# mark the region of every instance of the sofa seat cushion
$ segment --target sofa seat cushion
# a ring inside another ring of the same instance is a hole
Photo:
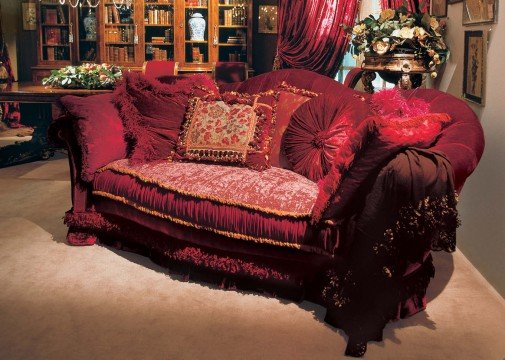
[[[121,202],[138,210],[180,224],[195,228],[204,229],[231,238],[324,253],[324,251],[313,245],[316,232],[309,224],[311,212],[318,193],[317,184],[294,172],[279,168],[272,168],[259,172],[249,169],[209,164],[176,162],[154,162],[134,165],[125,160],[119,160],[102,168],[95,177],[92,194]]]

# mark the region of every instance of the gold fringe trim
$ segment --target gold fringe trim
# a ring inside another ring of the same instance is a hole
[[[171,191],[175,193],[196,198],[202,200],[207,200],[216,202],[224,205],[235,206],[247,209],[284,217],[299,218],[310,217],[312,213],[300,213],[278,210],[269,208],[265,208],[253,205],[226,200],[215,196],[198,194],[187,191],[181,190],[175,187],[170,187],[165,183],[158,180],[143,176],[132,170],[119,167],[114,164],[110,164],[98,170],[98,172],[102,172],[110,170],[126,175],[132,176],[146,183],[153,184],[163,189]]]
[[[147,208],[123,197],[108,193],[109,192],[97,191],[92,191],[93,195],[101,196],[113,200],[118,201],[124,204],[132,207],[147,214],[171,221],[177,224],[208,231],[224,236],[236,239],[277,246],[312,252],[324,255],[330,255],[329,253],[317,247],[300,244],[288,243],[266,238],[255,237],[238,233],[231,232],[220,230],[214,228],[193,223],[153,210]]]
[[[286,81],[282,81],[282,83],[278,86],[278,90],[281,91],[289,92],[298,95],[300,95],[313,98],[318,96],[322,94],[320,93],[319,93],[311,91],[305,89],[301,89],[295,86],[289,85]]]

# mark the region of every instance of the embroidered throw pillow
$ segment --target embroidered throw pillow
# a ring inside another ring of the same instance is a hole
[[[174,155],[174,160],[206,161],[234,165],[246,166],[258,170],[269,168],[270,133],[273,125],[276,94],[272,92],[253,96],[230,93],[222,94],[222,99],[210,98],[191,98],[182,131],[179,136],[177,151]]]
[[[291,165],[287,159],[285,154],[281,147],[283,135],[287,128],[294,112],[303,104],[309,100],[319,95],[318,93],[313,92],[288,85],[286,82],[282,82],[277,89],[279,93],[279,97],[277,105],[275,125],[272,137],[272,142],[270,156],[271,166],[291,169]]]
[[[201,96],[210,94],[214,97],[218,92],[217,88],[211,90],[206,87],[209,83],[205,77],[197,76],[191,76],[180,79],[171,85],[163,84],[156,80],[147,78],[140,73],[126,72],[122,82],[117,86],[113,96],[124,125],[126,137],[130,144],[129,156],[131,163],[137,163],[163,159],[167,159],[176,146],[181,125],[184,120],[187,105],[190,97],[196,94]]]

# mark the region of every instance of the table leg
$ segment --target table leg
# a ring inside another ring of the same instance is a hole
[[[373,79],[374,81],[376,77],[376,73],[372,71],[364,71],[362,77],[362,82],[364,86],[364,91],[368,93],[373,94],[374,92]]]

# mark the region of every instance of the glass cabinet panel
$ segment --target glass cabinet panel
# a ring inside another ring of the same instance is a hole
[[[40,28],[39,39],[40,47],[39,49],[41,62],[48,63],[71,62],[71,49],[70,44],[71,24],[69,16],[69,9],[68,5],[62,5],[56,1],[44,0],[39,7],[39,20]]]
[[[144,7],[144,22],[145,60],[174,60],[174,0],[145,0]]]
[[[219,37],[218,41],[219,51],[218,57],[221,62],[229,61],[236,62],[247,62],[248,18],[248,12],[249,12],[247,0],[219,0],[218,9],[219,7]]]
[[[130,65],[135,63],[135,58],[136,45],[138,42],[138,27],[135,23],[135,7],[128,8],[124,7],[116,7],[112,1],[104,2],[104,35],[105,53],[102,57],[106,62],[116,64],[123,64]]]
[[[99,58],[98,54],[99,52],[97,14],[97,8],[86,5],[77,6],[77,38],[78,36],[77,45],[78,43],[77,52],[77,62],[95,62]]]
[[[209,21],[209,0],[185,0],[185,8],[184,12],[185,20],[185,63],[201,64],[209,62],[209,31],[208,27]]]

